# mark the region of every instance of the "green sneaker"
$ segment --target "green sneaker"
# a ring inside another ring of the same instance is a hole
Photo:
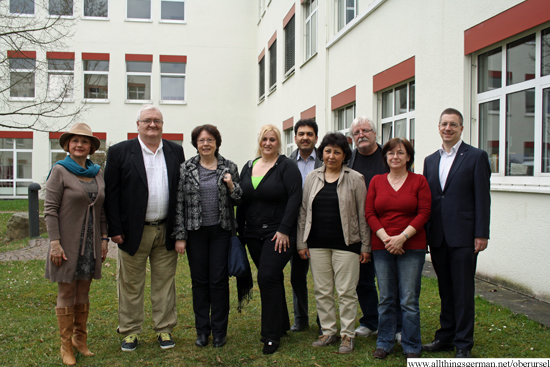
[[[138,335],[136,334],[130,334],[124,338],[122,343],[121,346],[121,350],[124,351],[133,351],[137,348],[138,342]]]
[[[172,338],[170,333],[157,333],[157,338],[162,349],[169,349],[174,347],[175,343]]]

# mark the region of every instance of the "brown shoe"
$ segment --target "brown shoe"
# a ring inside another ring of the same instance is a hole
[[[322,335],[321,337],[320,335],[318,340],[312,343],[312,346],[317,347],[323,347],[332,344],[336,343],[338,341],[338,337],[335,335]]]
[[[89,313],[89,303],[84,304],[74,304],[74,327],[72,341],[72,345],[84,356],[94,356],[94,354],[88,349],[87,344],[87,321]]]
[[[390,354],[394,351],[392,350],[389,352],[387,352],[381,348],[377,348],[373,353],[372,355],[377,359],[384,359]]]
[[[354,351],[354,338],[352,338],[346,335],[344,335],[341,340],[341,344],[339,348],[339,353],[342,354],[348,354]]]
[[[56,307],[56,312],[61,340],[61,346],[60,351],[64,365],[76,365],[76,360],[73,353],[73,346],[71,341],[71,337],[73,333],[74,323],[74,306],[69,307]]]

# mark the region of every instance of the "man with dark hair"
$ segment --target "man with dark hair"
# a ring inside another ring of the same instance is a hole
[[[376,127],[372,120],[366,117],[358,117],[352,122],[351,131],[354,143],[356,147],[353,151],[348,166],[362,174],[364,177],[367,190],[371,180],[375,175],[389,172],[389,170],[384,164],[384,159],[382,153],[382,148],[376,141]],[[373,262],[371,261],[360,265],[360,276],[357,288],[357,293],[358,299],[363,315],[360,319],[360,325],[355,331],[356,335],[364,337],[377,334],[378,326],[378,295],[375,283],[375,272]],[[397,335],[399,341],[399,335]]]
[[[424,174],[430,187],[432,198],[431,217],[427,224],[427,239],[433,266],[437,276],[441,302],[440,325],[432,342],[423,346],[423,351],[434,352],[456,349],[456,358],[470,358],[474,343],[473,339],[475,318],[475,274],[478,253],[487,247],[489,235],[490,211],[490,182],[491,170],[487,153],[483,150],[472,147],[462,141],[463,123],[462,115],[457,109],[447,108],[441,115],[439,121],[439,132],[442,139],[442,147],[424,160]]]
[[[318,126],[313,119],[301,119],[294,125],[295,138],[295,142],[298,147],[290,156],[291,161],[296,163],[302,176],[302,187],[308,173],[322,166],[322,160],[317,156],[315,146],[318,139]],[[291,260],[291,283],[293,290],[294,322],[291,331],[296,332],[304,330],[309,325],[308,310],[308,299],[307,276],[309,265],[309,259],[303,260],[297,253],[293,253]]]
[[[117,280],[119,324],[117,331],[125,337],[120,348],[124,351],[132,351],[136,349],[145,315],[144,308],[145,283],[147,271],[147,259],[149,259],[151,279],[151,293],[153,328],[157,335],[157,339],[162,349],[173,348],[175,344],[172,338],[171,333],[177,322],[175,284],[175,275],[178,255],[175,249],[175,240],[171,237],[176,213],[177,195],[177,188],[179,180],[180,164],[185,160],[182,146],[161,138],[164,123],[161,111],[153,105],[145,105],[139,111],[137,117],[138,137],[115,145],[109,149],[105,173],[106,194],[105,209],[108,221],[108,230],[113,242],[118,244]]]

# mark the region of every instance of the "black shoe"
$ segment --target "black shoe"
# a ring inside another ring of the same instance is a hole
[[[169,349],[174,347],[175,343],[172,338],[170,333],[158,333],[157,335],[157,339],[162,349]]]
[[[214,348],[218,348],[223,347],[226,343],[226,338],[224,337],[215,337],[212,344]]]
[[[422,351],[430,352],[449,351],[454,350],[454,345],[451,343],[447,343],[440,340],[435,340],[431,342],[432,343],[422,345]]]
[[[280,342],[269,339],[267,339],[264,344],[263,350],[263,354],[272,354],[276,352],[278,350],[279,346],[279,343]]]
[[[305,330],[309,325],[307,324],[303,324],[295,323],[290,329],[291,332],[300,332]]]
[[[457,350],[455,357],[456,358],[471,358],[471,351],[469,350]]]
[[[207,344],[208,346],[208,339],[209,335],[205,334],[198,334],[197,337],[195,344],[196,346],[201,347],[205,347]]]

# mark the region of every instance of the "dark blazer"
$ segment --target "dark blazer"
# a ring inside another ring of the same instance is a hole
[[[432,194],[432,201],[431,216],[426,227],[429,247],[440,247],[444,237],[449,247],[474,247],[474,238],[489,238],[490,208],[491,201],[490,196],[490,181],[491,171],[487,153],[481,150],[462,142],[449,172],[444,190],[442,191],[439,178],[440,154],[439,150],[425,158],[423,173],[427,180]]]
[[[109,148],[105,172],[106,195],[105,206],[109,227],[109,236],[124,235],[124,242],[118,245],[120,249],[133,256],[138,250],[141,240],[145,219],[148,197],[147,177],[141,147],[137,137],[117,144]],[[180,164],[184,162],[184,153],[182,147],[170,141],[163,139],[163,153],[166,161],[169,189],[169,205],[166,226],[166,250],[174,250],[176,241],[171,237],[176,212],[177,188],[179,180]]]
[[[314,169],[320,168],[323,164],[323,162],[317,151],[316,152],[316,157],[314,165]],[[297,155],[299,151],[299,149],[295,149],[290,155],[289,158],[291,161],[297,164]],[[315,148],[316,150],[318,149],[316,148]]]

